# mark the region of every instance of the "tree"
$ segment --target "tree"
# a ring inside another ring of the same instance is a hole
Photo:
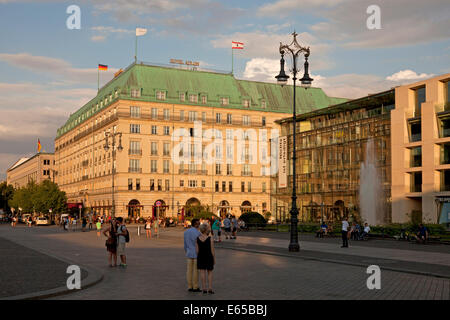
[[[12,185],[7,185],[6,181],[0,184],[0,209],[2,209],[5,213],[9,213],[11,211],[10,209],[9,202],[13,197],[14,193],[14,189]]]
[[[47,214],[51,208],[53,213],[62,213],[66,211],[66,207],[67,199],[65,192],[61,191],[57,185],[53,182],[49,180],[44,180],[38,187],[36,191],[33,195],[33,202],[36,212],[44,213]]]
[[[12,198],[9,203],[10,207],[15,209],[17,213],[21,207],[21,213],[33,213],[34,211],[33,197],[38,188],[34,181],[30,181],[27,186],[16,189]]]

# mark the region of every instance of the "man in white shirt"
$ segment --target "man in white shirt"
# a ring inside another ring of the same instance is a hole
[[[346,217],[345,216],[342,222],[342,237],[343,245],[340,247],[344,248],[348,247],[348,232],[349,224]]]
[[[369,227],[368,223],[365,223],[364,229],[362,235],[361,234],[361,239],[365,239],[363,238],[368,235],[370,231],[370,227]]]

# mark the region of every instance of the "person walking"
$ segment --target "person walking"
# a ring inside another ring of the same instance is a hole
[[[118,217],[117,220],[118,224],[117,233],[118,238],[117,241],[118,241],[117,246],[117,255],[120,256],[121,264],[120,262],[120,267],[124,267],[125,268],[127,267],[126,260],[126,255],[125,251],[126,243],[128,239],[129,236],[128,231],[123,221],[123,217]]]
[[[190,227],[184,233],[184,248],[187,260],[187,270],[186,275],[188,287],[188,292],[200,292],[198,281],[197,258],[196,243],[197,239],[200,235],[199,228],[199,219],[193,219]]]
[[[154,234],[157,239],[159,236],[159,219],[155,218],[154,217],[153,222]]]
[[[210,229],[209,225],[205,223],[200,225],[199,230],[201,234],[196,241],[197,263],[197,268],[200,272],[201,276],[203,294],[209,293],[210,294],[214,294],[214,291],[212,289],[212,272],[214,268],[215,261],[215,257],[214,246],[213,241],[210,235]]]
[[[108,261],[109,259],[109,266],[112,267],[116,267],[117,265],[117,233],[116,224],[114,220],[110,221],[109,228],[104,230],[103,233],[107,238],[105,245],[109,254]]]
[[[346,217],[345,216],[342,222],[342,239],[343,243],[341,247],[344,248],[348,247],[348,232],[349,224]]]
[[[238,228],[239,227],[238,222],[235,216],[233,215],[231,220],[232,228],[232,234],[231,239],[236,239],[237,232]]]
[[[63,220],[63,227],[65,231],[68,231],[69,225],[69,219],[68,217],[64,217]]]
[[[72,223],[72,227],[73,231],[76,231],[77,221],[77,219],[75,218],[73,218]]]
[[[97,231],[97,237],[101,237],[100,236],[102,225],[100,221],[100,219],[97,219],[96,225]]]
[[[146,234],[146,238],[151,238],[151,221],[150,216],[146,221],[145,226]]]
[[[85,232],[87,223],[87,221],[86,217],[83,217],[82,220],[82,231]]]
[[[219,233],[221,224],[220,219],[221,218],[216,218],[213,223],[211,228],[213,233],[214,242],[220,242],[220,240]]]
[[[93,217],[92,212],[89,216],[89,225],[88,227],[90,231],[93,227]]]

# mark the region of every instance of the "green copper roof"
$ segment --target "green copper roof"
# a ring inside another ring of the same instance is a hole
[[[100,89],[98,95],[69,117],[64,126],[57,130],[57,138],[85,121],[112,103],[119,99],[139,101],[148,101],[179,104],[194,105],[201,107],[232,108],[247,110],[256,110],[283,113],[288,113],[292,112],[293,93],[292,86],[281,86],[276,84],[235,79],[232,74],[189,70],[143,64],[132,64],[123,72]],[[348,99],[328,97],[321,88],[313,88],[305,89],[297,86],[296,93],[296,104],[298,113],[308,112],[345,101]],[[166,100],[156,100],[156,91],[166,91]],[[189,103],[190,94],[198,95],[198,103]],[[140,91],[140,97],[131,97],[131,89],[136,89]],[[221,105],[220,98],[229,98],[229,104],[225,106]],[[250,105],[249,109],[243,106],[244,100],[250,100]],[[180,93],[185,93],[185,102],[180,102]],[[202,95],[206,96],[207,103],[202,105],[201,100]],[[266,107],[262,107],[264,100]]]

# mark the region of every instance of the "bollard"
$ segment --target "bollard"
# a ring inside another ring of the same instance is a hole
[[[138,226],[137,231],[137,235],[140,236],[140,226]]]

